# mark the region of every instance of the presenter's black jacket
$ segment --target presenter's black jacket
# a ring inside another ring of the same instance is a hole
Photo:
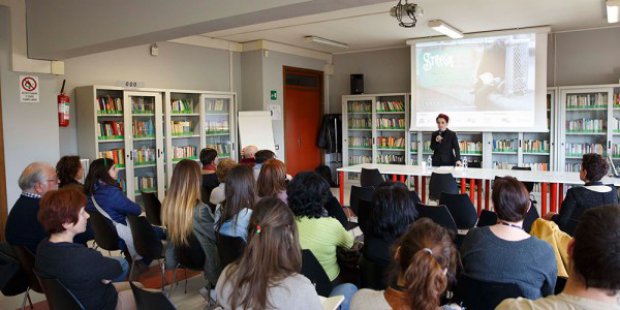
[[[455,162],[460,160],[460,149],[459,145],[458,138],[455,132],[447,129],[441,134],[443,138],[441,143],[436,142],[436,137],[441,133],[438,131],[434,131],[431,136],[431,142],[430,146],[433,151],[432,160],[432,166],[453,166],[457,163]]]

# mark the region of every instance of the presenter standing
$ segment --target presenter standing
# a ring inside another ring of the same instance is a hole
[[[455,166],[453,165],[461,166],[460,151],[458,138],[455,132],[450,130],[447,128],[449,120],[448,116],[444,114],[440,114],[436,117],[436,121],[438,128],[438,130],[432,133],[430,146],[433,151],[432,160],[432,165],[435,166]]]

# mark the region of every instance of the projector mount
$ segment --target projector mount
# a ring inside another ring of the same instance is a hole
[[[408,0],[399,0],[397,5],[391,8],[390,15],[397,19],[401,27],[410,28],[415,27],[417,22],[417,18],[422,17],[423,11],[421,7],[414,3],[408,3]],[[405,20],[402,20],[404,16]]]

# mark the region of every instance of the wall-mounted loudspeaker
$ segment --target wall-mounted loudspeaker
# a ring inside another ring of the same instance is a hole
[[[351,94],[363,94],[364,92],[364,78],[363,74],[351,74],[350,77],[350,84]]]

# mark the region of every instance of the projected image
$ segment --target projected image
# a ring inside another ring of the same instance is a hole
[[[416,88],[414,92],[416,100],[416,124],[420,127],[433,127],[437,113],[441,111],[449,113],[454,121],[451,126],[462,127],[475,127],[500,125],[506,127],[515,127],[534,126],[535,90],[535,54],[536,35],[531,33],[445,41],[416,43]]]

